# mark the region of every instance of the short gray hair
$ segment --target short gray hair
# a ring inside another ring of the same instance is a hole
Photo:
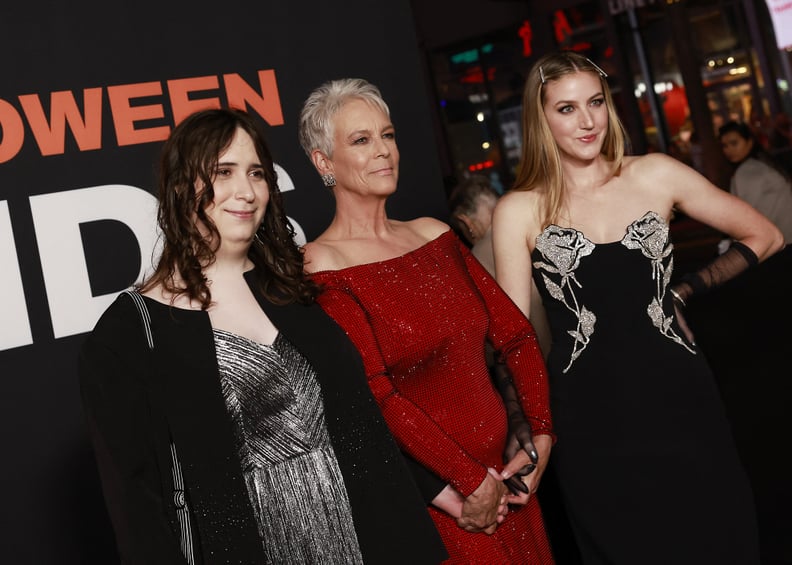
[[[360,99],[383,111],[386,116],[390,117],[389,109],[377,87],[364,79],[354,78],[345,78],[326,82],[311,92],[304,104],[300,114],[299,123],[299,142],[309,158],[314,150],[319,150],[329,157],[333,155],[333,119],[336,113],[348,102],[352,99]]]

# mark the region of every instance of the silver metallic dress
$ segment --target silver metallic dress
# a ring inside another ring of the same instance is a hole
[[[347,493],[326,427],[320,387],[313,368],[291,343],[279,334],[270,347],[226,331],[215,329],[214,336],[223,395],[233,423],[237,447],[248,492],[269,563],[362,563]]]

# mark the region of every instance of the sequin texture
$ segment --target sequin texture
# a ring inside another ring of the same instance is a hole
[[[214,332],[223,395],[234,426],[236,444],[248,492],[269,563],[362,563],[347,493],[327,432],[320,390],[314,370],[293,346],[279,334],[272,346],[267,346],[216,328]]]
[[[552,432],[546,372],[531,324],[465,246],[450,231],[401,257],[339,270],[314,273],[315,280],[326,287],[318,302],[348,333],[363,357],[369,385],[395,438],[405,452],[467,496],[481,484],[489,467],[501,468],[507,429],[503,403],[493,386],[486,363],[485,345],[489,341],[511,370],[523,407],[536,434]],[[538,504],[533,496],[527,506],[510,513],[493,535],[472,534],[460,529],[453,518],[434,509],[429,509],[454,563],[511,563],[544,564],[552,562]]]
[[[533,262],[534,268],[553,274],[561,275],[558,284],[542,272],[542,276],[546,289],[551,296],[565,305],[577,317],[577,328],[568,331],[574,342],[570,360],[563,372],[566,372],[587,346],[594,331],[597,316],[577,300],[575,287],[582,287],[575,277],[575,272],[582,258],[591,254],[595,247],[580,231],[549,225],[537,239],[536,248],[542,255],[544,260]]]
[[[639,249],[643,255],[651,260],[652,268],[652,277],[656,284],[656,293],[652,300],[647,308],[647,312],[654,326],[659,330],[661,334],[690,351],[695,353],[672,328],[673,314],[666,314],[663,308],[663,304],[673,271],[673,246],[669,239],[669,227],[660,215],[650,211],[628,227],[627,232],[621,243],[629,249]]]

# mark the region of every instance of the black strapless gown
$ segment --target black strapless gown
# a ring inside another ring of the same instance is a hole
[[[750,564],[759,562],[754,505],[750,486],[740,462],[713,375],[702,353],[685,338],[678,325],[668,287],[674,266],[667,222],[651,211],[628,227],[622,241],[594,245],[580,232],[551,225],[538,237],[533,256],[533,274],[547,313],[553,340],[548,360],[552,412],[558,441],[552,452],[553,466],[584,564],[663,564]]]

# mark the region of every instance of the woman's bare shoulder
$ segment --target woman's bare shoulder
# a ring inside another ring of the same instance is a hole
[[[543,205],[543,193],[538,189],[531,190],[510,190],[499,198],[493,213],[493,222],[523,225],[531,224],[538,221],[540,211]]]
[[[433,217],[425,216],[402,222],[396,222],[397,225],[410,230],[420,235],[426,241],[430,241],[435,239],[450,229],[449,225],[442,221]]]
[[[511,189],[499,198],[497,205],[506,208],[515,208],[534,207],[542,201],[544,192],[541,188],[536,188],[531,190],[515,189]]]
[[[493,234],[493,243],[497,254],[503,255],[505,249],[510,249],[518,242],[523,242],[530,250],[536,238],[542,229],[542,216],[544,212],[544,195],[539,189],[531,190],[512,190],[503,195],[499,200],[493,212],[492,228]],[[516,245],[515,250],[521,248]]]
[[[622,174],[630,174],[634,176],[641,177],[658,173],[665,173],[680,168],[685,168],[684,164],[664,153],[653,152],[642,155],[625,156],[622,165]]]
[[[714,188],[708,180],[696,170],[675,158],[665,154],[657,153],[650,153],[625,162],[622,177],[631,186],[639,187],[648,193],[672,199],[671,205],[686,198],[690,194],[704,188]]]
[[[337,270],[346,266],[343,255],[333,242],[328,240],[322,240],[321,236],[314,241],[306,243],[302,248],[304,260],[304,268],[307,273],[312,273],[329,270]]]

